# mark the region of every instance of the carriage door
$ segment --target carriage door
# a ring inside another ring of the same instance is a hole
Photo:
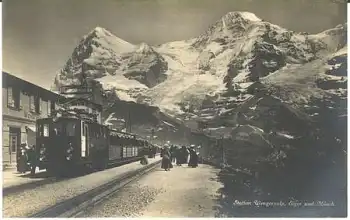
[[[81,157],[86,157],[87,149],[89,145],[88,142],[89,138],[88,137],[88,125],[83,122],[82,121],[82,126],[81,133],[82,131],[81,140]]]

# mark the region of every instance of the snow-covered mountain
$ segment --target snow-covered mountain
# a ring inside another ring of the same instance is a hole
[[[134,50],[135,46],[115,36],[105,29],[97,27],[93,30],[80,41],[78,45],[74,50],[71,57],[61,71],[56,76],[54,85],[55,89],[61,85],[76,83],[79,76],[84,71],[90,78],[100,78],[108,75],[113,75],[118,68],[124,63],[124,58],[120,53],[126,53]]]
[[[134,45],[118,38],[103,28],[96,28],[83,38],[62,70],[57,75],[53,84],[56,89],[62,85],[76,83],[83,72],[92,79],[100,82],[105,90],[103,117],[107,124],[119,125],[121,129],[129,125],[135,133],[148,137],[161,144],[166,140],[180,144],[184,143],[201,145],[201,155],[213,162],[224,163],[230,174],[242,171],[250,174],[252,182],[259,183],[259,187],[248,186],[254,194],[258,193],[259,201],[264,196],[271,201],[294,198],[304,201],[334,201],[338,204],[345,204],[343,197],[346,193],[342,184],[346,182],[347,110],[347,44],[346,40],[347,24],[341,25],[317,34],[297,33],[267,22],[248,12],[230,12],[209,27],[207,31],[195,38],[152,46],[146,44]],[[319,191],[329,192],[333,196],[303,197],[306,192],[313,192],[312,196],[320,194],[312,190],[321,184],[324,189]],[[230,179],[228,187],[239,189]],[[223,144],[223,148],[217,148],[219,142]],[[250,198],[245,194],[242,199]]]
[[[54,84],[56,88],[65,84],[74,83],[79,75],[84,71],[88,76],[101,82],[105,88],[114,90],[119,99],[145,105],[157,107],[164,113],[185,123],[191,127],[196,128],[202,124],[218,124],[217,119],[228,115],[239,105],[256,95],[250,90],[260,84],[272,91],[276,92],[282,101],[298,107],[304,105],[313,98],[321,97],[326,94],[344,94],[347,81],[346,73],[329,73],[345,70],[346,64],[343,56],[347,56],[346,48],[346,25],[341,25],[318,34],[298,33],[290,31],[261,19],[249,12],[230,12],[212,25],[200,36],[187,40],[167,43],[157,46],[151,46],[144,43],[140,45],[133,45],[115,36],[108,31],[99,27],[95,29],[82,39],[65,66],[56,76]],[[335,84],[343,86],[325,90]],[[231,116],[225,124],[236,120]]]

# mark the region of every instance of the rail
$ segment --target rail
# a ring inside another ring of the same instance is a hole
[[[66,200],[48,208],[38,212],[35,214],[28,217],[31,218],[39,218],[62,217],[60,218],[74,217],[78,215],[89,207],[105,199],[132,181],[142,176],[156,168],[160,163],[162,161],[157,161],[157,162],[147,165],[140,169],[135,171],[131,171],[124,174],[118,176],[111,181],[103,185],[82,194],[74,197],[70,199]]]

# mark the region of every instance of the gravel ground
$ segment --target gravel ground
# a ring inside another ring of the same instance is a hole
[[[10,194],[3,197],[3,217],[27,217],[43,209],[47,208],[65,200],[81,194],[104,184],[114,179],[117,175],[121,175],[126,172],[136,170],[142,167],[139,161],[99,172],[96,172],[88,175],[52,183],[36,187],[36,188],[27,190],[14,194]],[[149,159],[149,163],[154,163],[160,160],[160,156],[155,158]]]
[[[215,217],[215,209],[218,189],[222,188],[222,184],[216,181],[217,173],[220,171],[209,166],[200,164],[199,168],[188,168],[187,166],[179,167],[175,166],[172,170],[167,172],[158,168],[154,171],[142,177],[138,180],[128,185],[118,192],[91,208],[82,213],[78,217],[172,217]]]
[[[45,179],[46,179],[45,173],[47,172],[45,171],[39,171],[39,169],[37,169],[36,174],[37,178],[30,178],[30,172],[28,172],[24,174],[19,173],[15,170],[5,171],[2,172],[3,186],[3,188],[6,188],[20,185],[29,183],[41,181]],[[40,177],[43,176],[45,177]]]

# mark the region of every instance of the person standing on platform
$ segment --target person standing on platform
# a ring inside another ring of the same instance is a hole
[[[187,162],[188,154],[186,146],[182,146],[181,151],[180,155],[181,154],[180,158],[181,156],[181,164],[186,164]]]
[[[197,153],[194,148],[195,147],[191,147],[190,150],[190,158],[188,164],[188,166],[194,168],[198,166],[198,157]]]
[[[152,148],[152,154],[153,158],[155,158],[157,151],[156,147],[154,145]]]
[[[177,147],[175,153],[176,161],[176,165],[181,166],[182,164],[182,160],[183,162],[182,157],[181,148],[179,147]]]
[[[39,156],[40,152],[38,152],[38,150],[34,144],[28,151],[28,157],[31,170],[31,175],[35,175],[36,167],[38,166],[39,160]]]
[[[24,173],[26,172],[28,167],[27,166],[27,153],[25,148],[25,144],[21,144],[20,149],[19,155],[18,156],[17,171],[20,173]]]
[[[165,170],[166,171],[170,171],[170,168],[172,168],[172,164],[170,158],[171,158],[171,154],[169,149],[168,146],[165,146],[164,148],[162,160],[161,164],[161,168]]]
[[[162,149],[161,147],[160,157],[163,157],[165,151],[164,146]]]
[[[173,144],[170,149],[170,152],[171,156],[170,157],[171,163],[174,163],[176,158],[175,154],[176,152],[176,148]]]

